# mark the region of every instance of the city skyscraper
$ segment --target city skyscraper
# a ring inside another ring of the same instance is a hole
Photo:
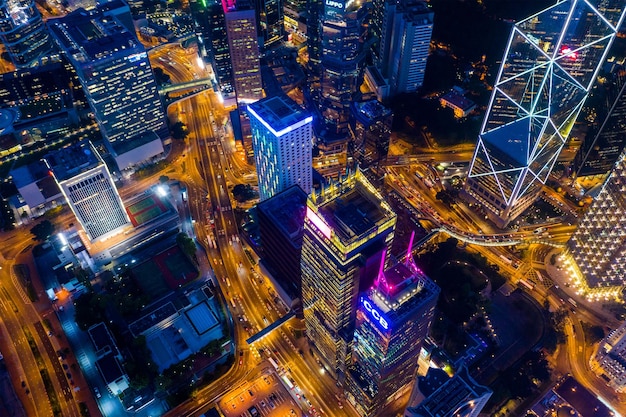
[[[482,205],[496,226],[503,227],[518,216],[536,200],[554,165],[566,141],[609,48],[623,19],[624,3],[616,0],[606,1],[569,0],[560,2],[514,25],[511,34],[470,166],[465,190],[469,196]]]
[[[606,76],[603,84],[597,85],[593,100],[597,105],[593,107],[594,119],[574,159],[572,166],[573,173],[576,178],[597,175],[603,176],[609,174],[626,144],[626,72],[621,65],[611,73]]]
[[[319,146],[325,151],[345,152],[349,133],[350,104],[362,81],[366,53],[365,38],[366,32],[364,22],[367,15],[366,6],[362,2],[328,0],[324,2],[317,0],[310,0],[309,5],[309,54],[313,72],[310,83],[311,98],[318,115],[315,128]]]
[[[352,362],[349,366],[346,381],[347,398],[362,416],[378,416],[387,404],[395,400],[412,386],[417,368],[417,359],[424,340],[428,334],[440,290],[436,284],[421,272],[414,262],[411,251],[412,239],[405,261],[383,271],[382,265],[374,286],[362,294],[358,303],[352,353]]]
[[[257,31],[256,13],[249,0],[222,0],[232,68],[234,87],[238,102],[253,102],[263,97],[262,82],[260,64],[260,55]]]
[[[255,0],[256,17],[258,24],[259,35],[261,39],[263,50],[266,50],[274,45],[280,44],[283,39],[284,29],[284,23],[283,0]]]
[[[352,341],[359,293],[372,285],[377,275],[381,258],[389,249],[394,234],[396,215],[388,204],[369,182],[358,168],[337,182],[333,182],[318,192],[312,192],[307,201],[301,259],[303,311],[308,339],[318,351],[321,360],[333,377],[343,381],[350,359],[350,348]]]
[[[583,217],[567,244],[568,249],[575,262],[574,268],[578,278],[574,284],[579,287],[590,296],[596,295],[600,297],[619,294],[626,284],[626,157],[623,153],[609,177],[605,181],[599,193]]]
[[[312,116],[286,95],[283,96],[269,97],[247,106],[250,117],[255,163],[258,177],[260,200],[264,201],[294,185],[299,185],[306,194],[310,193],[312,186]]]
[[[13,64],[18,68],[30,67],[37,64],[53,50],[54,46],[50,38],[42,17],[37,8],[34,0],[1,0],[0,5],[0,40],[4,45]]]
[[[58,45],[75,69],[109,150],[115,156],[125,154],[133,147],[145,145],[148,140],[152,146],[135,157],[137,163],[150,158],[163,152],[162,140],[169,136],[164,110],[158,93],[155,79],[145,49],[135,36],[113,15],[97,10],[90,12],[80,9],[62,18],[51,20],[49,24],[50,30]]]
[[[423,84],[428,56],[429,56],[431,35],[432,35],[434,14],[425,2],[421,0],[404,0],[396,4],[387,2],[384,6],[384,15],[378,55],[380,59],[379,66],[383,75],[389,82],[391,96],[399,94],[416,92]]]
[[[90,141],[81,141],[47,155],[44,159],[73,212],[92,242],[98,240],[103,240],[118,233],[125,227],[132,225],[106,165]]]

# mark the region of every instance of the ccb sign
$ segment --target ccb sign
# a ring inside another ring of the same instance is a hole
[[[372,304],[370,301],[362,297],[361,298],[361,303],[365,309],[370,315],[384,330],[388,330],[389,326],[388,322],[386,320],[380,313]]]

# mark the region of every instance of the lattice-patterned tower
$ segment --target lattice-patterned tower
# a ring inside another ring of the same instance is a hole
[[[507,225],[534,202],[548,177],[579,113],[623,18],[624,2],[615,0],[565,0],[516,24],[513,28],[471,164],[466,189],[469,195],[482,204],[493,221],[500,227]]]

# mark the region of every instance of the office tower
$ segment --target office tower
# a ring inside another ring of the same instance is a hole
[[[379,51],[380,61],[378,65],[383,75],[389,82],[391,96],[399,94],[416,92],[423,84],[426,66],[430,48],[430,42],[433,29],[433,22],[434,14],[425,2],[420,0],[403,0],[399,4],[387,3],[383,7],[385,12],[383,22],[383,29],[380,40]]]
[[[312,117],[294,101],[285,95],[266,98],[248,106],[248,111],[250,119],[255,162],[258,176],[260,200],[263,201],[288,188],[293,185],[298,185],[309,195],[312,185]]]
[[[225,16],[226,29],[231,59],[234,87],[238,102],[253,102],[263,97],[262,83],[260,65],[260,53],[257,35],[255,10],[251,6],[248,0],[221,0]]]
[[[261,262],[271,271],[275,279],[292,300],[301,299],[301,271],[300,262],[304,228],[304,218],[306,211],[306,203],[308,195],[298,186],[294,185],[257,205],[257,219],[263,254]]]
[[[599,344],[597,352],[592,358],[590,362],[592,370],[606,379],[611,387],[617,391],[622,392],[626,392],[626,323],[623,323],[620,327],[610,332]]]
[[[334,378],[343,380],[350,357],[350,346],[352,342],[358,298],[359,293],[373,284],[383,252],[388,251],[392,241],[396,222],[396,214],[358,169],[337,182],[333,182],[318,192],[312,192],[307,201],[301,261],[302,277],[302,297],[306,329],[309,340],[315,347],[321,360]]]
[[[18,69],[37,65],[44,58],[53,51],[54,46],[50,39],[42,17],[36,7],[35,0],[3,0],[0,4],[0,40],[5,46],[11,60]]]
[[[353,142],[351,152],[362,167],[366,167],[374,162],[376,163],[387,157],[393,119],[393,114],[391,110],[383,105],[378,101],[374,99],[372,100],[352,103],[351,127],[353,135]]]
[[[407,408],[403,417],[448,416],[478,417],[480,413],[493,393],[489,388],[478,384],[469,374],[467,368],[461,367],[453,377],[449,379],[443,370],[431,368],[425,377],[419,377],[416,383]]]
[[[103,240],[120,232],[125,227],[130,225],[130,221],[107,167],[93,145],[88,141],[82,141],[46,155],[45,161],[73,212],[92,242],[98,240]]]
[[[190,6],[194,20],[198,29],[197,33],[199,41],[199,53],[211,64],[219,89],[218,93],[224,102],[234,97],[232,66],[226,29],[224,9],[221,4],[211,3],[207,4],[201,0],[199,1],[191,1]]]
[[[276,45],[279,45],[283,39],[284,30],[283,5],[283,0],[255,0],[256,21],[258,22],[258,32],[262,46],[264,51]]]
[[[89,12],[80,9],[62,18],[55,19],[49,23],[50,30],[58,45],[75,69],[109,150],[116,157],[129,154],[132,149],[141,149],[141,153],[134,156],[133,160],[117,160],[119,168],[123,169],[130,165],[144,161],[163,152],[162,140],[169,136],[165,115],[158,93],[155,79],[145,50],[134,34],[127,30],[114,15],[97,10]]]
[[[345,152],[349,131],[350,105],[362,81],[366,50],[364,46],[365,28],[364,22],[367,15],[366,7],[360,2],[347,2],[331,0],[324,1],[310,0],[309,12],[314,14],[309,16],[309,51],[310,61],[314,71],[310,87],[313,106],[319,115],[315,128],[319,147],[326,151]]]
[[[604,83],[596,85],[588,102],[598,103],[592,109],[594,118],[576,155],[572,165],[573,177],[583,177],[596,175],[605,176],[610,172],[622,151],[626,142],[626,73],[621,65],[605,77]]]
[[[468,195],[481,205],[497,226],[503,227],[518,216],[535,201],[548,177],[579,113],[623,17],[623,3],[616,0],[599,2],[598,9],[585,0],[567,0],[559,3],[514,25],[472,159],[465,189]]]
[[[608,295],[609,291],[623,288],[626,284],[626,160],[623,153],[609,177],[605,181],[599,193],[583,217],[567,244],[568,249],[575,262],[574,268],[579,274],[581,279],[574,283],[589,294]]]
[[[413,261],[410,244],[405,263],[398,263],[392,267],[383,271],[382,265],[374,286],[362,294],[358,303],[351,364],[348,368],[346,383],[347,398],[362,416],[377,416],[390,403],[406,392],[414,380],[418,364],[417,360],[424,340],[428,335],[440,289],[436,284],[422,273]]]

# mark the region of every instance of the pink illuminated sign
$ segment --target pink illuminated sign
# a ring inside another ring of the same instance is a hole
[[[330,239],[331,235],[331,231],[330,227],[326,225],[320,217],[307,206],[307,217],[316,227],[326,238]]]

